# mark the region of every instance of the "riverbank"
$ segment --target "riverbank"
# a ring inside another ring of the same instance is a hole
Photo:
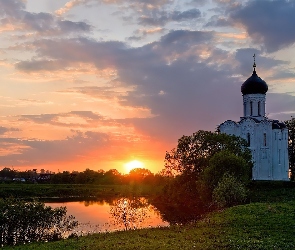
[[[295,222],[294,218],[295,210],[295,201],[278,203],[255,203],[233,207],[222,211],[212,213],[196,223],[184,226],[175,226],[168,228],[145,229],[139,230],[110,233],[98,234],[55,242],[45,243],[37,243],[15,247],[7,247],[4,249],[47,249],[45,250],[78,249],[88,250],[97,249],[295,249],[295,243],[294,235],[295,231]]]
[[[120,196],[148,196],[155,195],[160,189],[160,187],[156,187],[149,185],[138,184],[120,185],[105,185],[83,184],[38,184],[13,183],[9,184],[0,184],[0,198],[6,198],[11,197],[23,199],[54,199],[75,200],[97,199],[104,198]]]
[[[250,190],[250,204],[242,205],[209,214],[199,221],[183,226],[172,226],[168,228],[155,228],[89,235],[82,237],[69,239],[56,242],[42,243],[36,243],[14,247],[6,247],[3,249],[43,249],[48,250],[52,249],[56,250],[63,249],[81,249],[85,250],[100,249],[295,249],[295,241],[294,237],[295,229],[295,222],[294,218],[295,212],[295,188],[294,183],[288,182],[257,182],[251,184]]]

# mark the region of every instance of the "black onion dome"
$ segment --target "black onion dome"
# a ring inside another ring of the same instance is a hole
[[[259,77],[258,76],[255,70],[254,69],[252,76],[247,79],[242,85],[241,87],[241,91],[243,95],[250,94],[265,94],[268,90],[268,86],[264,80],[263,80]]]

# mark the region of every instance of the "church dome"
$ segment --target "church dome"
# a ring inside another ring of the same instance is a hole
[[[254,67],[254,70],[252,76],[247,79],[242,85],[241,87],[241,91],[243,95],[250,94],[265,94],[268,90],[268,86],[265,81],[260,78],[257,74]]]

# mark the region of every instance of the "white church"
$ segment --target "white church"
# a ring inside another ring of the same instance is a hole
[[[268,87],[265,81],[258,77],[256,71],[255,54],[254,56],[253,74],[241,85],[241,90],[243,97],[243,117],[241,117],[239,122],[228,120],[218,126],[219,132],[239,136],[247,140],[249,148],[251,149],[252,155],[252,160],[254,165],[252,171],[252,180],[278,180],[289,181],[289,175],[288,142],[288,130],[285,124],[275,120],[268,119],[265,114],[266,92],[268,91]]]

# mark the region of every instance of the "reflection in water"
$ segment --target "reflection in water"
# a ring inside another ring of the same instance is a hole
[[[167,226],[170,224],[162,220],[156,208],[151,205],[146,198],[139,197],[141,198],[121,198],[105,201],[100,200],[96,201],[71,202],[47,203],[45,204],[54,207],[66,206],[67,208],[68,215],[73,215],[79,223],[79,227],[76,232],[78,235],[83,234],[103,232],[108,232],[120,230],[127,230],[131,229],[152,227]]]
[[[110,213],[112,217],[112,223],[115,225],[124,225],[124,229],[127,230],[140,228],[144,221],[149,217],[148,212],[152,210],[151,206],[145,198],[135,198],[131,199],[125,198],[121,198],[117,200],[116,200],[110,209]]]

